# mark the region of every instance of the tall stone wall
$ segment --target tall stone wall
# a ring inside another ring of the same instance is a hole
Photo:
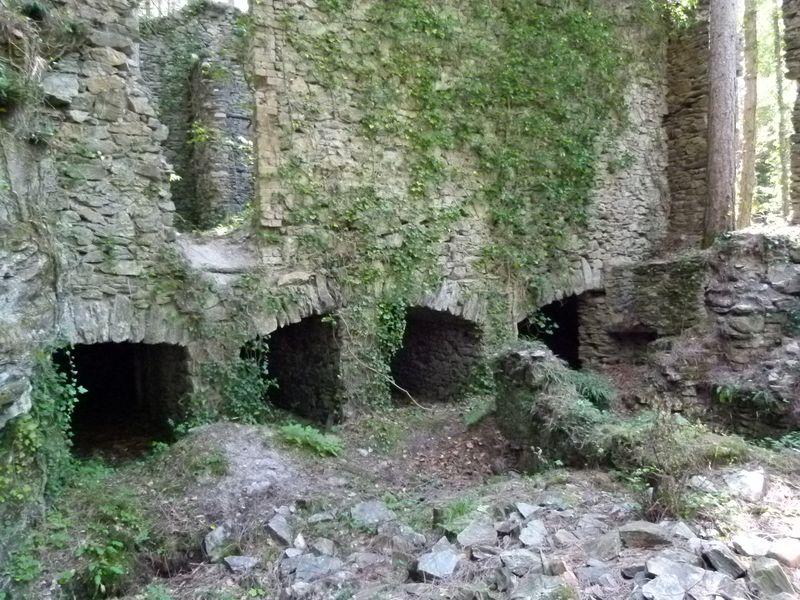
[[[298,166],[321,173],[336,190],[353,187],[367,175],[379,195],[402,196],[413,182],[403,140],[375,142],[364,135],[366,116],[357,101],[360,81],[339,80],[332,90],[297,40],[297,32],[287,28],[287,23],[302,23],[302,33],[323,38],[333,34],[340,40],[351,40],[352,30],[371,28],[366,16],[370,2],[360,2],[349,19],[332,27],[322,11],[293,0],[275,0],[254,5],[252,11],[256,27],[254,45],[254,78],[256,90],[257,199],[261,225],[273,235],[301,239],[314,225],[297,225],[297,215],[310,210],[286,183],[285,172]],[[627,77],[626,101],[627,111],[624,129],[598,158],[599,166],[586,228],[570,243],[570,267],[540,283],[540,304],[572,292],[601,288],[604,268],[617,262],[642,260],[652,255],[664,236],[669,206],[669,191],[666,177],[667,141],[660,117],[666,112],[666,74],[656,66],[665,62],[666,44],[653,44],[654,32],[636,19],[636,2],[608,2],[619,20],[620,28],[637,55]],[[486,184],[476,172],[474,157],[453,151],[445,158],[451,171],[446,181],[433,191],[425,202],[444,209],[464,207],[463,216],[451,226],[438,247],[437,269],[449,288],[454,314],[459,314],[459,305],[489,285],[497,285],[495,273],[487,272],[481,258],[492,241],[492,229],[487,209],[472,202]],[[402,228],[388,221],[384,233],[387,244],[403,245]],[[403,123],[419,118],[412,109],[398,114]],[[525,301],[518,306],[520,313],[532,309]],[[454,283],[459,289],[459,298],[452,298]],[[412,210],[415,202],[410,196],[405,203]],[[400,224],[414,217],[398,215]],[[306,265],[313,269],[314,258]]]
[[[709,38],[707,2],[701,2],[696,20],[685,29],[678,30],[669,43],[667,68],[669,84],[667,99],[668,111],[665,121],[666,132],[669,140],[669,160],[667,172],[671,197],[668,232],[665,251],[700,247],[702,240],[704,213],[707,191],[707,169],[708,151],[707,142]]]
[[[785,56],[787,72],[787,78],[796,82],[800,81],[800,0],[783,0],[783,10],[785,29]],[[794,108],[793,115],[794,134],[791,139],[791,184],[790,195],[792,206],[792,219],[795,224],[800,224],[800,95],[798,95]]]
[[[170,129],[164,145],[165,155],[180,179],[173,178],[172,190],[181,229],[207,229],[220,223],[227,217],[240,213],[253,198],[253,95],[245,77],[245,66],[247,42],[243,24],[247,17],[231,6],[212,3],[204,3],[167,16],[146,21],[142,24],[141,66],[147,89],[160,118]]]

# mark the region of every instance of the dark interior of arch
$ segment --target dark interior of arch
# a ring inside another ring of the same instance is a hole
[[[417,400],[432,402],[458,400],[482,355],[480,330],[474,323],[447,313],[423,308],[410,308],[407,313],[403,344],[391,363],[391,373],[396,384],[407,391]]]
[[[285,326],[272,333],[266,340],[267,350],[266,354],[268,376],[274,379],[277,385],[269,391],[269,399],[274,405],[314,421],[325,424],[337,423],[341,417],[340,351],[335,322],[319,315],[303,319],[297,323]]]
[[[84,456],[99,454],[113,458],[122,458],[147,452],[153,441],[167,441],[170,437],[169,419],[178,415],[181,400],[190,390],[187,349],[178,345],[133,343],[117,343],[77,344],[70,350],[76,374],[77,383],[87,390],[78,400],[71,421],[75,454]],[[54,361],[64,370],[70,367],[66,351],[55,352]]]
[[[579,300],[577,296],[573,295],[562,300],[556,301],[541,308],[538,313],[544,317],[549,325],[546,329],[536,320],[526,319],[518,324],[518,333],[520,338],[538,339],[544,342],[553,352],[557,356],[568,363],[570,367],[577,369],[581,367],[579,331]]]

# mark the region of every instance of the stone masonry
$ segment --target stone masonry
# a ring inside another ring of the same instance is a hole
[[[784,0],[783,9],[785,28],[785,56],[787,72],[787,78],[796,82],[800,80],[800,0]],[[798,96],[794,108],[793,115],[794,133],[791,139],[792,144],[791,155],[791,183],[790,196],[792,203],[792,216],[794,224],[800,224],[800,96]]]

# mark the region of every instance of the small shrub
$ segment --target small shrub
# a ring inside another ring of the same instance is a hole
[[[592,371],[572,371],[569,378],[574,385],[579,394],[585,399],[592,403],[598,409],[604,410],[608,409],[612,401],[616,399],[616,391],[612,384],[603,376],[593,372]]]
[[[441,507],[434,509],[434,514],[433,518],[435,527],[439,527],[446,532],[456,534],[463,530],[469,524],[472,515],[478,507],[477,499],[470,497],[465,497],[453,501]]]
[[[35,21],[41,22],[47,17],[48,13],[47,6],[37,0],[33,0],[24,3],[19,10],[21,14]]]
[[[336,435],[323,433],[314,427],[297,423],[291,423],[281,426],[280,431],[281,435],[284,440],[291,445],[311,451],[320,456],[339,456],[343,451],[343,444],[340,438]]]
[[[79,555],[87,560],[86,572],[84,583],[86,590],[92,598],[103,598],[121,591],[122,583],[129,571],[129,558],[125,551],[125,544],[118,540],[108,540],[104,542],[87,542],[79,551]]]
[[[30,94],[29,88],[22,75],[11,66],[5,63],[0,62],[0,112],[9,112],[15,108],[25,103]]]
[[[144,591],[145,595],[145,600],[172,600],[172,596],[166,587],[160,584],[151,584],[146,587]]]

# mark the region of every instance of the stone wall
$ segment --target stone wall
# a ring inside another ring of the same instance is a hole
[[[297,227],[297,213],[312,209],[287,186],[284,173],[297,165],[321,175],[335,189],[346,189],[367,178],[379,195],[395,198],[411,187],[410,166],[402,140],[375,142],[364,136],[364,114],[356,99],[358,82],[338,81],[336,90],[327,88],[314,63],[307,59],[294,31],[287,29],[287,23],[302,22],[302,32],[321,37],[334,32],[338,39],[350,40],[350,29],[371,27],[364,19],[370,2],[361,2],[348,19],[331,26],[323,12],[293,0],[275,0],[255,5],[254,79],[256,88],[257,152],[257,195],[261,226],[276,235],[302,238],[313,226],[306,223]],[[621,28],[637,55],[628,78],[626,126],[601,160],[587,227],[572,243],[570,268],[540,285],[541,304],[576,290],[601,288],[604,266],[620,261],[635,261],[650,257],[665,234],[669,197],[666,175],[666,136],[659,117],[665,112],[666,75],[650,65],[664,63],[666,44],[652,44],[653,32],[635,19],[634,2],[608,3],[617,14]],[[442,209],[463,207],[464,216],[449,227],[438,248],[437,273],[451,285],[458,281],[463,298],[455,300],[452,308],[457,315],[460,303],[496,284],[480,258],[491,241],[491,228],[485,207],[474,206],[473,199],[485,183],[475,172],[473,157],[454,152],[446,160],[452,172],[425,202]],[[402,226],[388,222],[383,233],[387,244],[403,245]],[[412,120],[418,116],[411,111],[401,111],[400,118]],[[414,200],[409,197],[397,202],[413,210]],[[521,312],[531,309],[525,301],[518,307]],[[414,217],[400,214],[400,224]]]
[[[173,182],[172,190],[181,229],[206,229],[223,221],[226,217],[240,213],[253,198],[252,115],[253,94],[245,78],[246,42],[243,14],[231,6],[208,3],[161,18],[145,21],[142,26],[141,65],[148,92],[161,119],[170,129],[164,145],[165,155],[181,179]]]
[[[669,92],[667,96],[668,112],[664,123],[669,141],[669,165],[667,171],[671,196],[671,201],[666,251],[700,247],[702,240],[704,213],[707,186],[706,175],[708,155],[707,138],[709,37],[707,14],[707,2],[701,2],[697,20],[684,29],[678,31],[670,41],[668,52],[668,68]]]
[[[800,81],[800,0],[783,0],[783,10],[785,29],[785,55],[787,74],[787,78],[796,82]],[[794,223],[800,224],[800,95],[798,95],[794,108],[793,115],[794,133],[791,139],[791,183],[790,196],[792,203],[792,218]]]

